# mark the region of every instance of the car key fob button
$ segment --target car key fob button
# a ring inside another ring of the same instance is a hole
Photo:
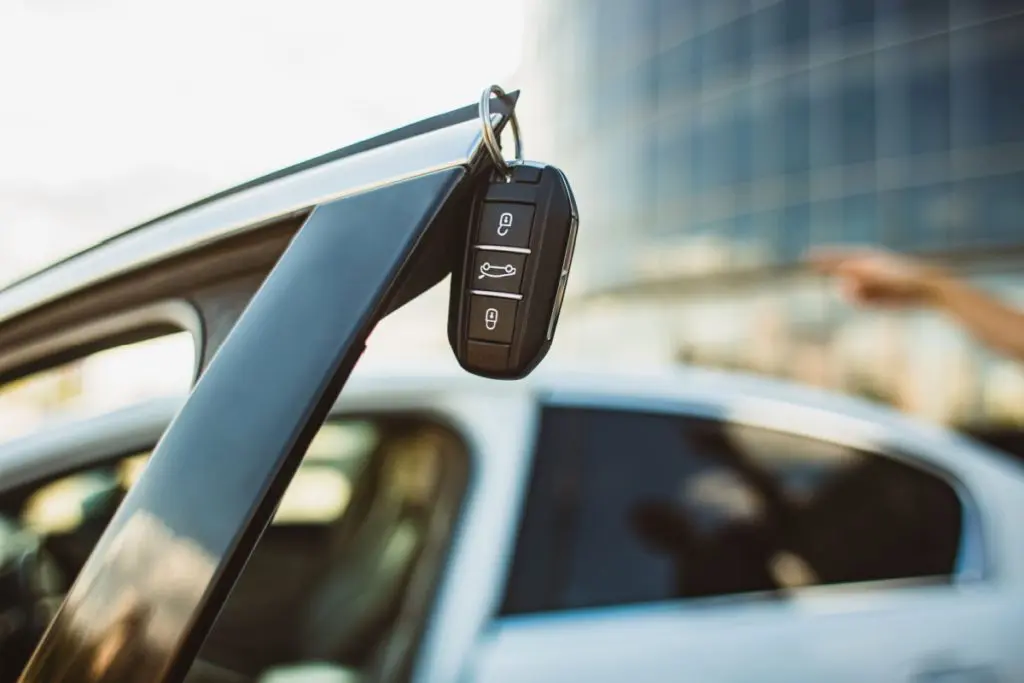
[[[509,344],[500,344],[488,342],[469,340],[466,346],[466,357],[468,364],[474,367],[483,367],[495,372],[507,370],[510,348]]]
[[[513,299],[488,296],[473,292],[469,308],[469,338],[473,340],[487,341],[508,344],[512,342],[517,306],[517,301]]]
[[[473,290],[479,290],[515,294],[520,292],[527,255],[522,253],[488,250],[486,246],[479,246],[476,252],[471,275],[473,282]]]
[[[480,223],[476,241],[478,244],[522,248],[528,248],[532,229],[535,207],[529,204],[498,202],[486,202],[480,216]]]

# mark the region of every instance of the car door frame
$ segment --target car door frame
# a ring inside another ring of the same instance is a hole
[[[442,280],[451,271],[451,259],[467,238],[469,203],[475,184],[491,167],[476,106],[469,106],[356,145],[324,163],[286,171],[171,214],[0,291],[0,351],[30,347],[52,335],[116,313],[138,299],[123,280],[162,281],[152,272],[161,262],[189,256],[215,242],[274,218],[284,221],[285,249],[264,255],[264,270],[231,299],[235,303],[204,322],[198,381],[90,557],[22,675],[32,680],[78,681],[102,642],[123,640],[124,664],[86,673],[89,681],[179,681],[185,676],[219,610],[273,512],[305,450],[361,354],[367,337],[379,320]],[[146,575],[136,565],[145,554],[188,565],[170,591],[130,590],[131,576]],[[84,350],[100,350],[105,339],[75,344],[0,368],[0,381],[11,380]],[[491,124],[498,134],[510,118],[518,93],[491,102]],[[276,391],[237,391],[242,379]],[[104,301],[102,290],[120,284],[119,297]],[[124,604],[110,604],[111,590],[123,595]],[[311,195],[296,197],[295,184]],[[153,628],[127,626],[141,620]],[[222,277],[220,284],[235,285],[230,277]]]
[[[728,391],[697,398],[684,389],[667,393],[676,395],[582,391],[575,389],[554,389],[543,395],[543,407],[578,409],[613,410],[705,420],[748,426],[858,449],[902,462],[939,478],[953,488],[962,506],[963,524],[956,567],[949,584],[940,584],[936,591],[949,586],[948,595],[992,588],[998,570],[991,556],[986,526],[986,509],[978,502],[970,484],[970,468],[949,467],[949,458],[936,457],[939,447],[971,453],[967,444],[944,442],[945,434],[932,433],[890,416],[875,422],[781,398],[743,395],[738,386],[731,396]],[[752,643],[757,645],[759,624],[774,624],[773,631],[782,638],[787,623],[794,625],[788,637],[795,642],[801,638],[800,620],[806,625],[809,614],[824,610],[840,616],[855,601],[863,599],[865,588],[881,600],[906,594],[905,588],[931,590],[936,582],[928,577],[920,580],[868,582],[794,590],[794,600],[772,603],[759,593],[574,611],[497,617],[482,642],[471,680],[500,682],[538,674],[534,668],[519,668],[517,653],[527,649],[548,660],[557,678],[579,675],[568,662],[574,647],[590,647],[594,642],[573,634],[589,633],[591,639],[614,638],[615,622],[647,629],[644,646],[663,641],[664,630],[683,625],[688,618],[701,624],[721,606],[720,615],[743,615],[745,605],[753,608],[737,624],[751,631]],[[770,658],[755,665],[760,674],[773,681],[772,675],[791,676],[807,674],[779,653],[763,649],[761,656]],[[731,680],[727,665],[705,660],[693,662],[693,672],[710,680]],[[795,650],[789,654],[804,667],[817,667]],[[835,675],[826,662],[817,673]],[[562,633],[566,640],[550,639],[553,633]],[[699,629],[689,634],[698,639],[705,634]],[[732,630],[733,637],[742,640],[742,630]],[[545,643],[558,652],[545,652]],[[535,626],[540,628],[535,637],[530,632]]]

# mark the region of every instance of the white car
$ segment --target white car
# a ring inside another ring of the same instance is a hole
[[[263,680],[353,680],[414,649],[409,681],[475,683],[646,680],[741,681],[1024,681],[1024,654],[1016,644],[1024,622],[1024,550],[1016,530],[1024,515],[1024,474],[1017,464],[972,442],[863,402],[756,378],[694,370],[668,370],[647,375],[540,371],[521,383],[496,383],[465,375],[355,374],[305,459],[203,648],[205,662]],[[142,463],[182,403],[170,398],[44,432],[0,448],[0,507],[45,538],[60,573],[76,573]]]

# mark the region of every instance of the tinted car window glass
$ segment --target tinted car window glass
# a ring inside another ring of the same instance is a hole
[[[578,464],[575,459],[579,451],[579,414],[572,410],[546,409],[542,417],[529,481],[502,613],[511,614],[538,612],[557,608],[565,573],[559,569],[565,566],[567,549],[560,544],[562,537],[570,532],[581,491]]]
[[[785,591],[804,586],[926,577],[948,577],[954,572],[960,540],[962,508],[956,492],[942,479],[893,458],[789,434],[676,416],[606,411],[578,411],[576,450],[561,451],[561,480],[575,482],[573,486],[531,490],[525,518],[530,519],[536,506],[562,510],[562,521],[531,532],[562,552],[563,561],[546,552],[548,573],[558,581],[546,598],[529,603],[519,594],[519,611],[587,608],[688,598]],[[531,548],[520,542],[514,567],[529,566]]]
[[[770,474],[789,504],[792,518],[785,538],[788,545],[811,571],[813,583],[828,584],[949,575],[954,571],[961,534],[962,508],[956,493],[945,481],[891,458],[797,436],[747,428],[730,429],[730,440],[757,466]]]

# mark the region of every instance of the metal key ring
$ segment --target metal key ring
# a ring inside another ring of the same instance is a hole
[[[503,156],[499,140],[494,130],[490,112],[490,101],[492,93],[503,99],[507,95],[502,88],[495,84],[484,90],[479,103],[479,113],[482,124],[484,145],[492,159],[500,171],[507,177],[511,174],[511,167]],[[514,108],[511,111],[510,117],[515,147],[515,158],[518,162],[523,160],[523,148],[519,124]]]

